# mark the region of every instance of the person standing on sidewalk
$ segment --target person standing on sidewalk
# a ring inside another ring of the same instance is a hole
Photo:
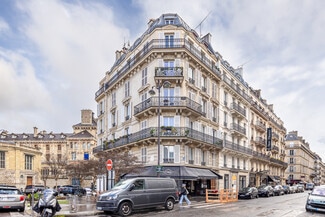
[[[187,196],[189,193],[187,189],[186,188],[186,184],[182,184],[182,186],[180,194],[180,198],[179,202],[180,206],[182,206],[183,200],[184,198],[186,202],[189,207],[191,203]]]

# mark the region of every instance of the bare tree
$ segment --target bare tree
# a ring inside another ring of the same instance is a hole
[[[107,169],[106,168],[106,161],[110,158],[113,162],[113,169],[115,173],[115,182],[119,181],[121,175],[129,173],[137,172],[143,165],[139,162],[137,157],[133,155],[131,155],[128,151],[124,152],[120,150],[112,150],[108,152],[101,152],[96,155],[97,161],[97,166],[95,166],[94,171],[95,172],[96,170],[97,175],[106,173]]]
[[[79,180],[81,186],[85,178],[91,176],[92,174],[91,170],[88,167],[88,160],[82,160],[80,161],[76,161],[71,163],[66,166],[66,173],[70,178],[74,178]]]
[[[45,161],[45,163],[48,167],[51,176],[55,181],[57,187],[57,181],[61,176],[65,175],[65,169],[68,163],[68,159],[66,155],[60,156],[62,155],[52,155],[50,158]]]
[[[47,178],[48,180],[50,176],[49,173],[49,168],[42,168],[40,171],[40,177],[43,182],[44,182],[44,186],[46,187],[47,186],[46,182],[47,184]]]

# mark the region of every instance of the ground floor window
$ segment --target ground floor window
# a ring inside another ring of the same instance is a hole
[[[241,189],[245,187],[246,187],[246,176],[239,176],[239,189]]]

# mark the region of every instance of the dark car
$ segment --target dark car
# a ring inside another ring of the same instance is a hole
[[[325,212],[325,186],[323,185],[321,186],[315,186],[311,193],[308,194],[308,198],[307,199],[305,208],[307,212],[310,211],[316,211]]]
[[[273,189],[274,193],[275,196],[280,196],[285,194],[284,191],[283,187],[281,186],[283,185],[277,185],[273,187],[274,191]]]
[[[291,186],[285,185],[281,186],[283,187],[284,193],[285,194],[292,194],[293,193],[291,188],[289,187]]]
[[[82,196],[86,195],[86,190],[80,186],[78,185],[65,185],[60,188],[60,193],[61,193],[65,195],[69,194],[74,195]]]
[[[238,193],[238,197],[239,199],[244,198],[248,198],[250,199],[257,198],[259,197],[257,188],[255,187],[247,187],[240,189]]]
[[[27,195],[32,193],[32,192],[36,193],[34,192],[42,192],[45,188],[45,186],[43,185],[27,185],[25,188],[25,194]]]
[[[268,185],[262,185],[258,187],[258,195],[262,197],[265,196],[265,197],[274,196],[274,191],[272,186]]]

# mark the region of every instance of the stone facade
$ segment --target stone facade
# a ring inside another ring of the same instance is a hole
[[[212,47],[210,34],[201,37],[176,14],[164,14],[148,23],[148,29],[130,46],[116,52],[116,61],[100,82],[100,88],[95,94],[98,105],[98,147],[94,148],[94,153],[116,149],[130,152],[135,155],[147,166],[155,166],[159,164],[163,167],[175,166],[204,169],[208,169],[221,175],[222,179],[198,177],[195,181],[189,181],[190,188],[201,192],[205,187],[218,188],[232,188],[237,190],[248,185],[259,185],[265,183],[285,183],[286,178],[284,174],[287,164],[285,160],[285,145],[284,140],[286,133],[283,121],[275,114],[272,104],[268,104],[266,100],[262,98],[260,90],[255,90],[244,80],[242,67],[235,69],[217,52]],[[180,181],[187,181],[186,177],[179,177]],[[158,163],[158,151],[161,155]],[[268,132],[272,133],[267,139]],[[265,146],[269,143],[269,149]]]
[[[32,147],[14,143],[15,142],[5,141],[0,139],[0,184],[13,185],[19,188],[25,188],[27,181],[34,184],[41,184],[41,180],[39,175],[39,171],[41,171],[41,159],[42,153],[40,149]]]
[[[93,112],[90,110],[81,110],[81,122],[73,126],[73,133],[57,133],[42,131],[39,132],[35,126],[33,133],[21,133],[23,134],[10,133],[3,131],[0,136],[1,140],[12,143],[19,147],[24,147],[37,150],[41,155],[33,163],[38,169],[33,171],[33,173],[24,176],[24,178],[20,180],[23,186],[30,184],[44,184],[40,177],[43,172],[50,168],[46,165],[46,159],[50,159],[53,155],[57,158],[62,158],[66,156],[68,160],[68,163],[76,161],[81,161],[93,158],[92,149],[97,146],[97,123],[93,116]],[[71,179],[63,175],[58,181],[57,185],[78,184],[78,180]],[[54,187],[56,184],[55,180],[51,178],[51,173],[45,184],[50,187]],[[84,181],[83,186],[90,186],[91,181],[90,179]],[[16,159],[23,159],[23,158],[20,157]]]
[[[321,185],[325,183],[324,176],[324,163],[322,163],[322,159],[314,152],[310,148],[309,143],[304,140],[302,136],[298,136],[298,131],[290,131],[286,137],[286,160],[288,163],[288,167],[285,174],[288,178],[288,184],[307,183],[312,182],[317,185]]]

